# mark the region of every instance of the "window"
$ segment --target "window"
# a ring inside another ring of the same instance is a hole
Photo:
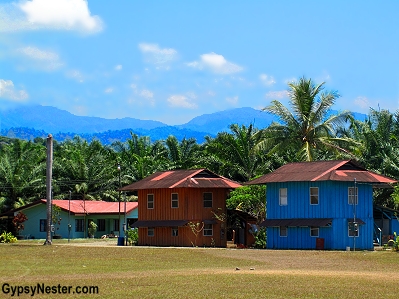
[[[313,237],[319,237],[319,227],[311,226],[310,229],[310,236]]]
[[[348,204],[351,205],[357,205],[358,203],[358,188],[353,187],[349,187],[348,190]]]
[[[174,208],[178,208],[178,194],[176,193],[172,193],[171,196],[171,207]]]
[[[46,228],[47,226],[47,219],[40,219],[40,232],[44,232],[48,230]]]
[[[319,188],[317,187],[310,187],[310,204],[313,205],[318,205],[319,203]]]
[[[119,219],[113,219],[113,230],[115,231],[119,231]]]
[[[172,235],[173,237],[177,237],[178,235],[178,227],[172,227]]]
[[[149,237],[153,237],[154,235],[154,228],[148,228],[147,233],[147,234]]]
[[[359,235],[359,224],[355,222],[348,222],[348,236],[351,237],[358,237]]]
[[[83,232],[84,230],[84,219],[75,219],[75,232]]]
[[[154,195],[152,194],[147,194],[147,209],[154,209]]]
[[[208,192],[204,192],[206,193],[203,193],[203,207],[207,208],[211,208],[212,206],[212,193]]]
[[[285,226],[280,226],[279,231],[280,238],[281,237],[287,237],[287,227]]]
[[[287,188],[280,188],[279,191],[279,202],[280,206],[283,206],[288,204],[287,199]]]
[[[101,232],[105,231],[105,219],[98,219],[97,222],[97,230]]]
[[[213,236],[213,225],[211,224],[206,224],[204,225],[203,234],[205,236]]]

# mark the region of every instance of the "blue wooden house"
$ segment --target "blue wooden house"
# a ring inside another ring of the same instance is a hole
[[[251,181],[246,184],[267,184],[266,199],[266,220],[260,225],[267,228],[267,249],[325,249],[344,250],[351,248],[368,250],[373,249],[374,230],[375,226],[373,215],[373,188],[389,187],[395,180],[366,170],[355,162],[351,160],[304,162],[286,164],[273,172]]]
[[[94,237],[99,238],[105,235],[122,236],[124,232],[123,224],[126,218],[127,224],[131,227],[138,218],[138,202],[126,202],[126,208],[124,202],[113,202],[81,200],[59,200],[53,199],[52,204],[60,209],[60,213],[57,218],[58,222],[54,224],[55,231],[54,233],[62,238],[84,238],[88,237],[88,225],[92,220],[97,226],[97,231]],[[46,208],[46,200],[42,199],[0,215],[1,218],[10,220],[20,212],[24,213],[28,218],[24,223],[24,230],[19,233],[26,238],[42,239],[46,238],[47,217]],[[68,224],[72,224],[69,231]]]

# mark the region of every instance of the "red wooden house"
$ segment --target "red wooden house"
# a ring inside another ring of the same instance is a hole
[[[139,244],[157,246],[207,246],[226,247],[226,200],[230,190],[242,186],[236,182],[215,174],[205,169],[197,169],[193,170],[180,170],[157,172],[142,180],[121,188],[122,191],[138,191],[138,220],[132,227],[139,227]]]

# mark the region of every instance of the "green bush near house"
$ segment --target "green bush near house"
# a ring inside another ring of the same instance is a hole
[[[136,228],[131,228],[127,230],[127,234],[129,245],[137,245],[138,243],[138,229]]]
[[[17,242],[17,238],[13,236],[14,235],[10,232],[3,232],[0,236],[0,243],[13,243]]]

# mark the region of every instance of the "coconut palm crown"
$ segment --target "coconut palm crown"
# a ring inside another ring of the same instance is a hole
[[[331,108],[340,95],[335,91],[324,91],[324,86],[325,82],[317,85],[310,79],[303,77],[296,82],[292,82],[288,83],[288,93],[290,109],[286,107],[279,101],[273,100],[270,105],[262,109],[274,115],[278,118],[279,122],[273,122],[269,127],[265,129],[267,137],[262,145],[270,148],[272,153],[278,150],[293,149],[296,153],[296,159],[300,161],[311,161],[315,159],[324,151],[338,151],[345,152],[345,149],[338,145],[346,141],[342,138],[336,138],[336,129],[343,125],[351,115],[349,111],[345,111],[334,115],[331,112]]]

